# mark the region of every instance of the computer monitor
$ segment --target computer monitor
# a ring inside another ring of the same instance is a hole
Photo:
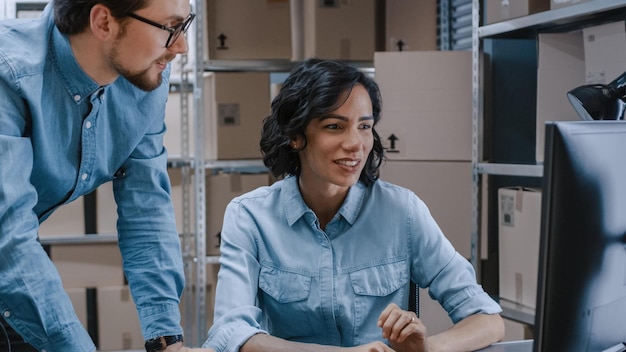
[[[546,123],[545,149],[537,304],[535,319],[534,352],[546,352],[604,351],[626,342],[626,121],[571,121]]]

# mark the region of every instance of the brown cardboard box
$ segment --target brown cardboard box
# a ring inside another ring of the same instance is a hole
[[[229,173],[208,174],[206,185],[207,192],[206,215],[207,223],[207,255],[219,255],[220,235],[224,216],[224,212],[229,202],[235,197],[259,187],[269,185],[269,174],[265,173],[255,174]]]
[[[124,285],[124,277],[121,256],[117,243],[99,243],[97,244],[59,244],[51,245],[50,250],[50,258],[55,265],[60,275],[65,288],[88,287],[94,287],[112,285]]]
[[[329,59],[366,61],[372,61],[376,47],[376,21],[375,0],[341,1],[303,1],[304,43],[304,54],[306,58],[315,57]]]
[[[112,182],[108,182],[98,187],[96,191],[96,212],[97,232],[100,234],[117,234],[117,206],[114,198],[113,191]]]
[[[228,60],[239,59],[291,59],[291,25],[289,0],[272,0],[258,1],[236,0],[210,0],[206,2],[208,43],[208,58]]]
[[[443,232],[460,254],[466,258],[471,258],[471,203],[472,189],[471,162],[391,161],[386,161],[381,168],[381,179],[407,188],[412,190],[424,201]]]
[[[536,308],[537,279],[539,256],[539,248],[541,209],[541,191],[537,189],[521,188],[500,188],[498,192],[499,236],[499,287],[500,299],[505,299],[512,302],[532,309]]]
[[[204,122],[204,150],[205,158],[213,160],[242,159],[257,159],[261,158],[259,143],[262,129],[262,120],[270,113],[270,86],[269,73],[263,72],[219,72],[206,74],[204,80],[204,114],[206,118]],[[168,151],[168,156],[178,156],[182,155],[181,113],[179,93],[170,93],[169,99],[166,105],[166,125],[168,129],[164,138],[164,144]],[[190,156],[194,154],[195,146],[194,129],[190,127],[188,139]],[[187,94],[188,102],[190,109],[190,124],[193,120],[193,94]]]
[[[556,9],[585,2],[589,1],[591,0],[551,0],[550,5],[550,9]]]
[[[220,234],[223,222],[224,212],[227,205],[234,197],[238,196],[261,186],[265,186],[270,184],[269,173],[262,173],[248,174],[235,172],[231,173],[211,173],[212,170],[207,170],[205,185],[206,193],[206,230],[207,234],[206,241],[206,251],[207,255],[219,255]],[[177,226],[179,233],[183,233],[183,214],[182,209],[183,203],[182,196],[181,169],[170,169],[169,172],[172,185],[172,199],[174,204]],[[195,219],[195,208],[193,205],[193,194],[190,194],[192,204],[190,207],[190,213],[191,219]],[[194,227],[190,230],[194,231]],[[191,226],[194,226],[193,221]]]
[[[570,90],[579,86],[585,84],[585,64],[582,31],[575,31],[566,33],[539,33],[538,38],[538,57],[537,90],[536,135],[536,162],[543,162],[544,156],[545,132],[545,121],[581,120],[568,100],[566,93]]]
[[[75,312],[79,320],[85,329],[89,328],[88,327],[88,323],[87,302],[87,289],[84,287],[77,287],[73,288],[66,288],[65,290],[72,303]]]
[[[608,84],[620,75],[626,70],[626,29],[624,20],[590,27],[585,27],[583,31],[586,84]]]
[[[390,160],[422,160],[471,161],[472,115],[472,60],[470,51],[414,51],[412,52],[376,52],[375,59],[376,80],[380,87],[384,106],[380,123],[376,127]]]
[[[438,13],[437,0],[423,0],[419,1],[411,0],[395,0],[385,2],[386,9],[385,13],[386,35],[385,51],[404,51],[427,50],[438,50],[438,45],[437,40],[438,34],[437,21]]]
[[[532,339],[533,337],[533,327],[523,323],[521,323],[505,318],[503,318],[505,329],[505,335],[502,341],[516,341]]]
[[[486,0],[486,23],[489,24],[501,21],[549,10],[550,8],[550,0]]]
[[[97,294],[98,327],[99,337],[99,342],[98,347],[100,351],[139,350],[144,348],[144,342],[136,308],[132,298],[130,294],[129,287],[125,285],[111,286],[98,287]]]
[[[81,235],[85,233],[84,198],[80,197],[69,204],[62,205],[49,216],[45,221],[41,223],[38,232],[40,237],[75,235]]]

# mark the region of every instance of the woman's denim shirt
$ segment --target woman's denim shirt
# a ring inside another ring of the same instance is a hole
[[[454,323],[474,313],[499,313],[501,309],[476,282],[475,273],[470,263],[458,254],[443,234],[423,202],[410,190],[378,180],[368,187],[360,183],[351,187],[341,209],[322,231],[315,215],[304,203],[297,184],[297,178],[292,176],[234,199],[227,207],[222,232],[221,254],[215,305],[215,318],[206,345],[219,351],[236,351],[253,334],[266,333],[289,340],[337,346],[355,346],[383,339],[377,320],[384,308],[392,302],[407,310],[411,280],[423,288],[428,288],[431,296],[439,301]]]

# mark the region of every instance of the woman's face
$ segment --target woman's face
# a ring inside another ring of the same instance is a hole
[[[351,91],[347,91],[339,97],[339,102],[346,100],[341,106],[327,115],[312,119],[305,131],[307,145],[299,154],[301,164],[300,185],[306,187],[316,187],[315,189],[324,190],[335,187],[348,188],[357,183],[374,144],[373,130],[374,120],[371,99],[366,89],[358,83]],[[303,142],[300,138],[295,141],[301,146]]]

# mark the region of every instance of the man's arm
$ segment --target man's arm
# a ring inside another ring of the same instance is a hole
[[[0,77],[0,126],[0,155],[2,155],[2,164],[0,168],[0,278],[0,311],[11,326],[29,343],[39,349],[77,351],[94,351],[95,347],[89,336],[77,318],[70,301],[62,286],[58,273],[37,239],[39,225],[37,217],[33,210],[37,201],[37,193],[30,181],[34,161],[31,141],[26,135],[27,125],[26,109],[20,98],[7,84],[5,80]],[[1,61],[0,65],[8,65]]]

